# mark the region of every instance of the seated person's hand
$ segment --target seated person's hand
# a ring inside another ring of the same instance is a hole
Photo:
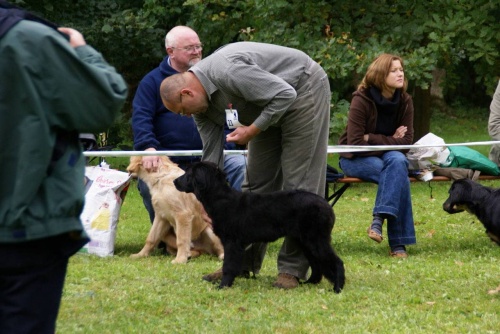
[[[401,126],[397,128],[393,136],[395,138],[403,138],[405,135],[407,131],[407,127],[405,126]]]
[[[147,172],[156,172],[161,162],[159,156],[143,156],[142,159],[142,164],[144,168],[145,168]],[[153,148],[149,148],[144,151],[155,151],[157,150]]]

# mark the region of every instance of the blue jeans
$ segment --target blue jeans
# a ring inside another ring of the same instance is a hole
[[[241,186],[244,179],[246,167],[246,156],[239,154],[234,155],[226,155],[224,162],[224,170],[227,174],[227,179],[230,186],[239,191],[241,191]],[[151,200],[151,196],[149,190],[147,186],[142,180],[138,179],[138,183],[137,186],[143,200],[144,205],[149,215],[151,223],[155,222],[154,221],[155,215],[153,206]],[[191,164],[186,164],[179,163],[178,166],[184,170]]]
[[[243,182],[245,176],[246,166],[246,157],[240,153],[235,155],[226,155],[224,162],[224,172],[226,172],[229,185],[236,190],[241,191],[241,186]]]
[[[416,242],[412,209],[410,186],[408,175],[408,161],[403,153],[396,151],[388,151],[381,157],[376,157],[372,156],[366,157],[360,156],[349,159],[341,157],[339,162],[339,166],[345,174],[351,177],[357,177],[365,181],[378,184],[377,196],[373,210],[373,214],[384,214],[390,216],[387,220],[387,233],[390,246],[415,244]]]

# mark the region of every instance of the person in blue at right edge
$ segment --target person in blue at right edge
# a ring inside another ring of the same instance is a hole
[[[405,78],[403,61],[400,57],[388,54],[382,54],[371,63],[361,83],[353,94],[353,98],[349,109],[347,126],[339,139],[339,145],[413,145],[413,105],[411,96],[406,92],[407,86],[407,79]],[[405,154],[408,150],[392,150],[349,153],[342,153],[338,164],[345,174],[351,177],[357,177],[366,181],[378,184],[378,188],[373,215],[373,220],[367,231],[369,238],[379,243],[383,240],[382,225],[387,220],[387,233],[391,257],[404,258],[408,256],[405,246],[416,244],[408,170],[408,161]]]

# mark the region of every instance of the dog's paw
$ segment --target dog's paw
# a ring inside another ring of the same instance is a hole
[[[224,253],[223,253],[218,256],[218,260],[223,261],[224,259]]]
[[[342,287],[341,289],[338,285],[336,285],[333,290],[334,292],[338,294],[339,293],[342,291]]]
[[[229,285],[219,284],[217,287],[218,290],[227,289],[231,287]]]
[[[188,259],[192,259],[200,256],[205,253],[201,250],[192,249],[190,252],[190,254],[188,258]]]
[[[183,258],[179,259],[177,258],[171,261],[172,264],[186,264],[187,262],[187,258],[185,259]]]
[[[139,253],[136,254],[132,254],[131,253],[130,258],[137,258],[135,259],[144,257],[146,256]]]
[[[494,294],[500,293],[500,284],[496,289],[490,290],[488,292],[489,295]]]

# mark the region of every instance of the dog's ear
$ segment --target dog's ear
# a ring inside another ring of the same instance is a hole
[[[161,155],[160,158],[160,159],[164,165],[169,165],[173,164],[169,157],[165,155]]]
[[[174,183],[177,189],[188,193],[193,193],[195,190],[194,183],[195,185],[193,174],[193,167],[191,166],[185,170],[185,173],[174,180]]]
[[[209,169],[206,163],[198,163],[194,165],[193,165],[191,169],[192,174],[192,178],[194,182],[195,187],[193,188],[200,190],[204,190],[209,187],[210,183],[210,167]]]
[[[451,194],[455,194],[461,197],[465,197],[472,191],[473,185],[472,180],[466,179],[461,179],[454,181],[451,186],[449,192]]]
[[[137,173],[139,168],[139,166],[142,162],[142,157],[140,156],[131,156],[129,165],[127,168],[127,172],[130,173]]]
[[[227,181],[227,173],[223,170],[222,170],[219,168],[217,168],[217,177],[225,181],[226,179]]]
[[[480,196],[483,186],[469,179],[461,179],[454,181],[449,190],[449,201],[452,206],[461,206],[466,205],[469,209],[473,206],[477,205],[479,200],[481,201],[482,196]]]
[[[210,174],[211,176],[220,180],[226,180],[227,174],[224,170],[221,170],[217,164],[209,162],[204,162],[206,168],[210,170]]]
[[[191,170],[192,176],[191,176],[194,188],[200,191],[204,191],[207,189],[213,189],[220,186],[221,184],[226,183],[226,173],[220,170],[216,164],[209,162],[199,162],[192,165],[189,169]]]

